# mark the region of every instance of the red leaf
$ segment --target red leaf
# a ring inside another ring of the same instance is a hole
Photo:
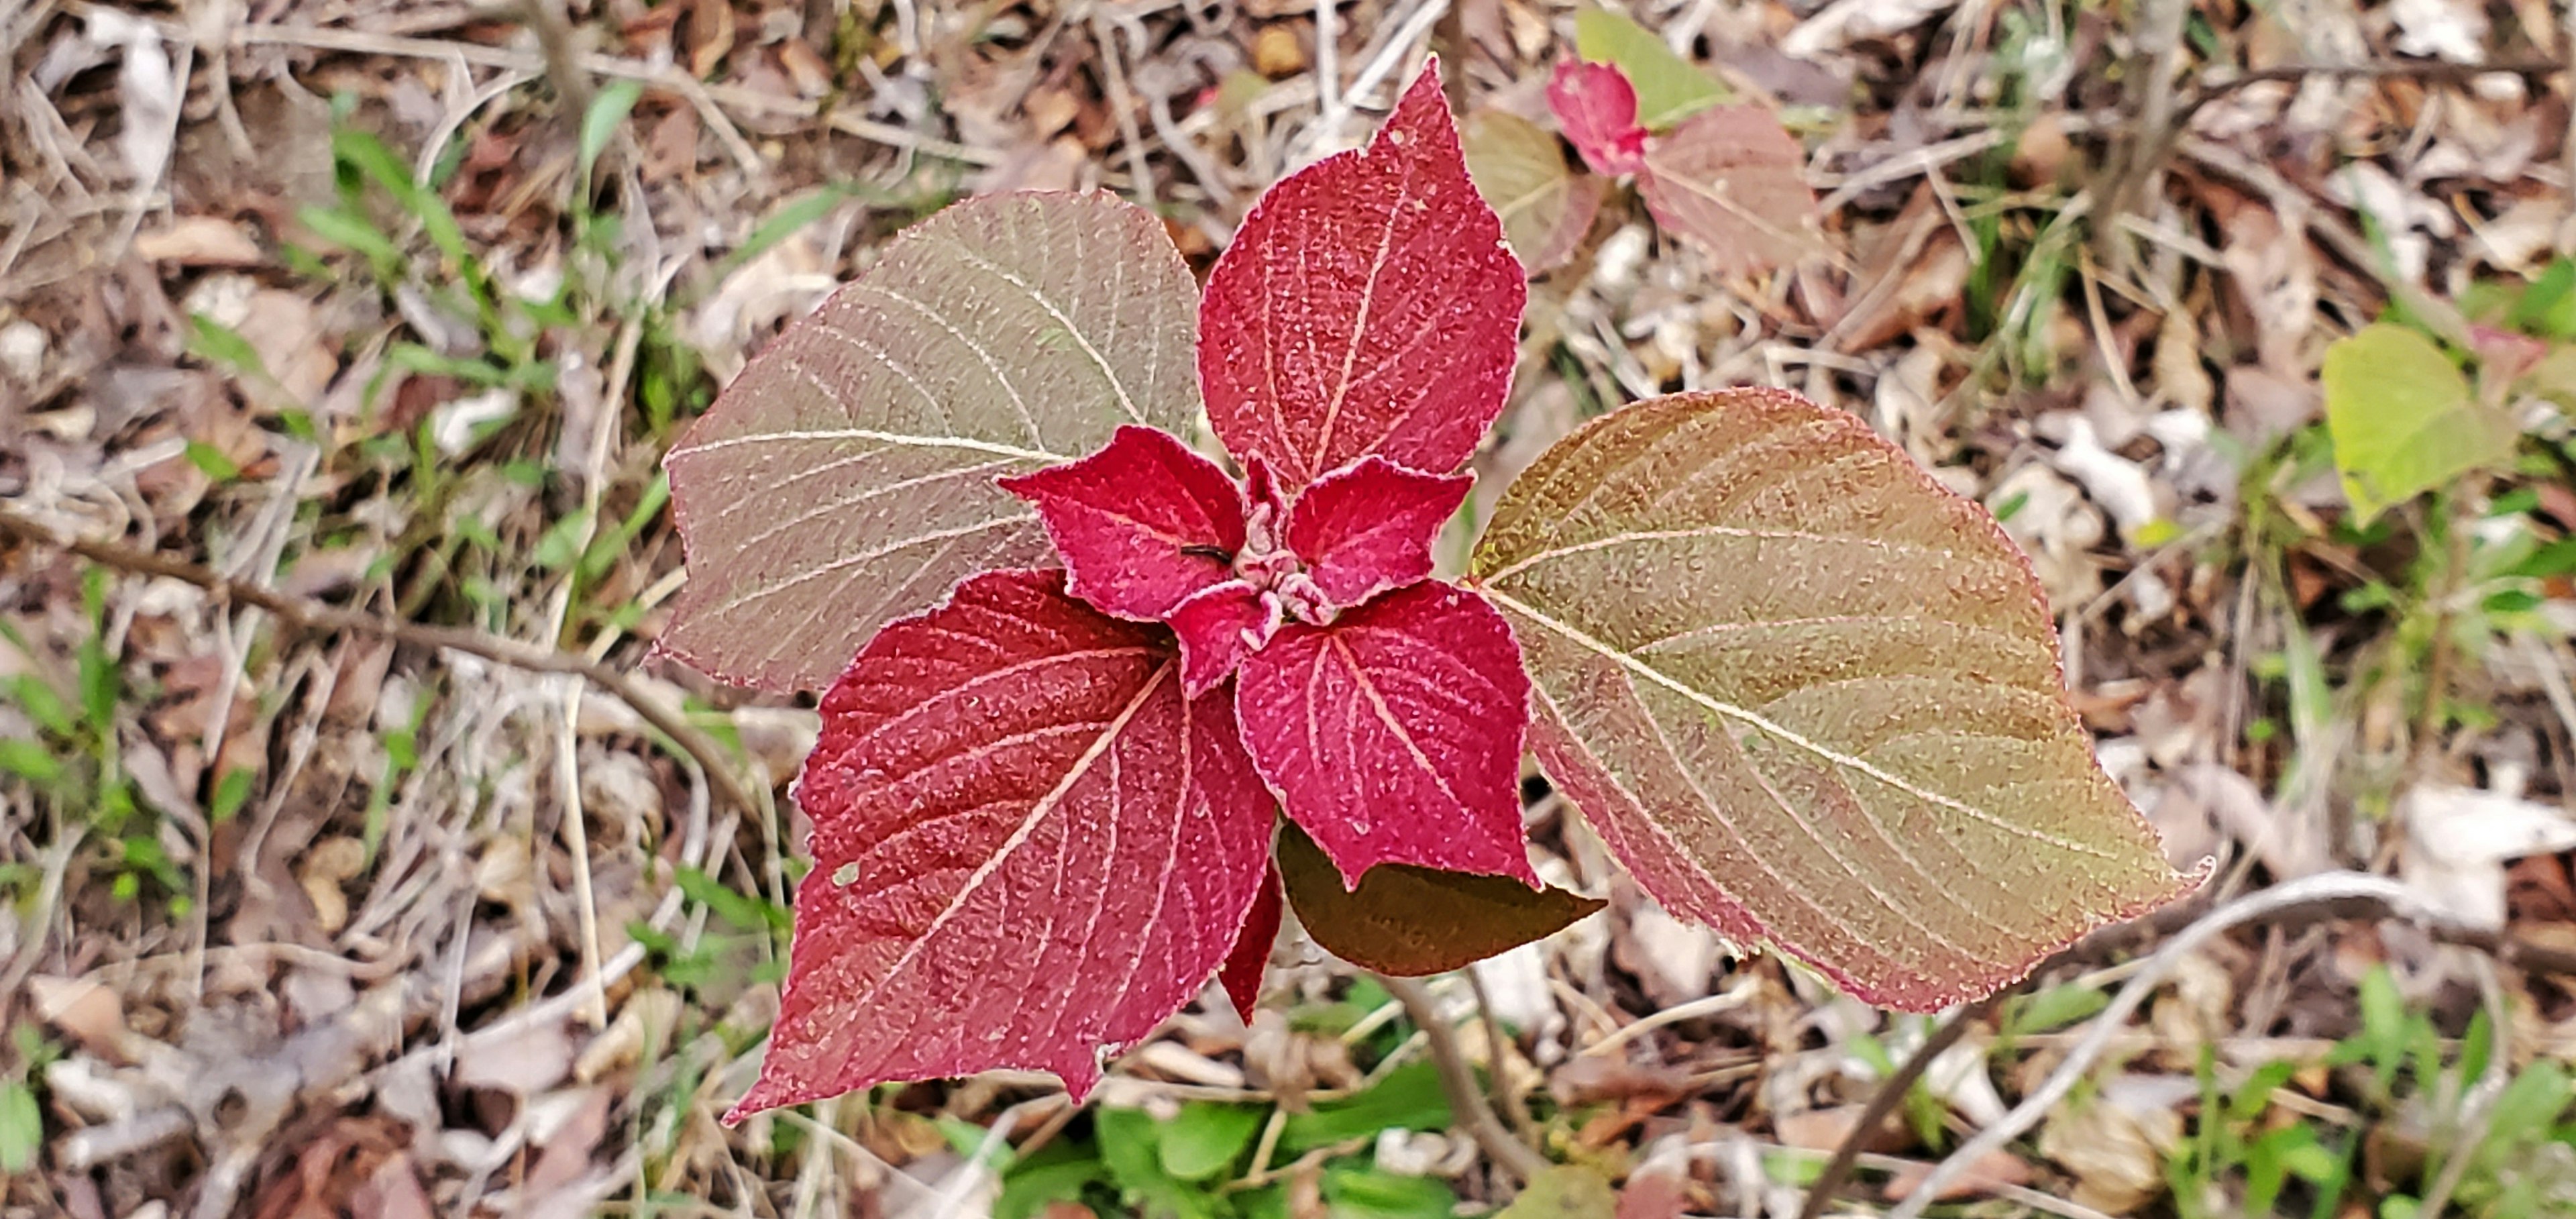
[[[1466,460],[1502,408],[1516,355],[1525,283],[1493,209],[1478,195],[1466,172],[1457,131],[1440,90],[1435,64],[1420,75],[1368,149],[1330,156],[1276,184],[1257,204],[1210,275],[1200,309],[1199,365],[1211,426],[1237,460],[1265,459],[1291,490],[1372,452],[1412,468],[1447,474]]]
[[[1264,878],[1252,908],[1235,943],[1221,969],[1219,978],[1239,1016],[1248,1023],[1252,1019],[1283,919],[1284,902],[1278,868],[1274,860]]]
[[[1547,100],[1568,139],[1595,172],[1613,176],[1635,173],[1643,167],[1648,131],[1638,123],[1638,98],[1627,76],[1615,65],[1568,59],[1557,66],[1547,89]]]
[[[1085,458],[997,481],[1003,489],[1033,505],[1070,574],[1069,591],[1109,614],[1142,621],[1161,620],[1194,593],[1230,578],[1230,558],[1245,543],[1244,505],[1236,484],[1221,468],[1164,431],[1131,425],[1119,427],[1108,446]]]
[[[823,733],[800,778],[796,797],[813,821],[813,869],[800,887],[789,975],[759,1081],[727,1119],[888,1081],[947,1076],[1005,1067],[1053,1071],[1078,1100],[1098,1080],[1100,1054],[1140,1041],[1202,986],[1235,941],[1264,874],[1271,803],[1245,758],[1224,699],[1183,700],[1168,640],[1160,628],[1111,619],[1065,593],[1059,571],[1002,571],[968,579],[945,606],[881,629],[822,701]]]
[[[1190,697],[1198,697],[1236,671],[1245,657],[1268,641],[1282,623],[1280,602],[1241,580],[1231,580],[1204,590],[1175,608],[1167,621],[1179,639],[1184,686]]]
[[[1725,271],[1747,273],[1796,262],[1821,248],[1816,198],[1804,179],[1804,151],[1771,111],[1755,105],[1718,106],[1697,114],[1649,146],[1637,186],[1659,225],[1700,243]]]
[[[1529,686],[1509,626],[1481,597],[1446,584],[1427,581],[1345,613],[1328,628],[1291,624],[1243,663],[1235,697],[1245,745],[1290,817],[1314,837],[1350,886],[1376,864],[1397,863],[1538,881],[1526,857],[1517,791]]]
[[[1290,511],[1285,538],[1311,577],[1334,607],[1354,607],[1381,593],[1423,580],[1433,572],[1433,544],[1474,483],[1473,477],[1431,475],[1404,468],[1375,456],[1320,478],[1300,496]]]

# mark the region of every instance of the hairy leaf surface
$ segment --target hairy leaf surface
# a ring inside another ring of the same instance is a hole
[[[1108,613],[1136,620],[1161,620],[1194,593],[1231,578],[1230,556],[1245,543],[1244,501],[1236,484],[1224,470],[1164,431],[1132,425],[1120,427],[1107,447],[1081,460],[1001,480],[1003,489],[1035,506],[1069,573],[1069,591]]]
[[[1511,621],[1534,679],[1531,743],[1545,769],[1658,901],[1741,939],[1769,938],[1875,1004],[1926,1010],[1992,991],[2092,927],[2150,909],[2183,891],[2148,825],[2094,761],[2090,740],[2064,698],[2053,627],[2026,559],[1982,510],[1950,493],[1854,418],[1775,390],[1662,397],[1611,413],[1562,440],[1507,489],[1474,559],[1472,581]]]
[[[1272,804],[1243,754],[1225,699],[1184,700],[1168,638],[1158,627],[1110,618],[1067,594],[1058,571],[999,571],[965,581],[947,605],[881,630],[822,700],[822,735],[800,778],[796,797],[813,821],[812,869],[799,888],[789,976],[759,1081],[729,1117],[885,1082],[1009,1067],[1053,1071],[1078,1098],[1098,1079],[1100,1054],[1136,1043],[1198,991],[1233,947],[1265,873]]]
[[[1235,694],[1245,745],[1290,818],[1312,835],[1351,885],[1377,864],[1397,863],[1514,877],[1535,888],[1538,880],[1527,859],[1517,791],[1529,685],[1510,631],[1496,611],[1472,593],[1427,581],[1344,613],[1328,628],[1292,624],[1243,662]]]
[[[1552,887],[1535,890],[1510,878],[1393,864],[1370,868],[1355,890],[1346,888],[1342,876],[1313,839],[1293,825],[1282,828],[1277,848],[1278,870],[1290,904],[1313,941],[1343,959],[1369,969],[1399,976],[1421,976],[1449,971],[1542,938],[1603,907],[1606,903]]]
[[[1237,670],[1243,659],[1280,626],[1281,612],[1276,597],[1267,597],[1243,580],[1230,580],[1209,587],[1178,605],[1167,621],[1176,634],[1181,655],[1185,690],[1194,697],[1212,688]]]
[[[2369,326],[2327,348],[2322,373],[2327,418],[2338,468],[2357,524],[2367,524],[2388,508],[2449,482],[2467,471],[2509,462],[2520,431],[2510,414],[2477,401],[2467,378],[2433,340],[2402,326],[2384,323]]]
[[[1634,173],[1643,167],[1648,133],[1638,121],[1638,97],[1631,83],[1622,71],[1611,64],[1566,60],[1557,65],[1547,89],[1548,102],[1568,138],[1594,172],[1614,176]]]
[[[1561,265],[1574,251],[1595,220],[1605,185],[1598,178],[1570,172],[1557,136],[1537,124],[1505,111],[1486,107],[1468,116],[1462,128],[1462,150],[1477,190],[1500,217],[1508,240],[1529,275],[1537,275]]]
[[[1659,224],[1704,246],[1726,272],[1750,272],[1794,263],[1820,248],[1817,202],[1804,177],[1804,152],[1769,109],[1754,105],[1729,105],[1703,111],[1647,146],[1639,190]]]
[[[760,353],[668,456],[674,517],[686,541],[689,577],[662,646],[688,663],[724,680],[778,690],[826,686],[882,622],[923,609],[972,572],[1044,560],[1049,548],[1029,509],[995,487],[994,478],[1072,459],[1098,449],[1121,423],[1185,429],[1195,415],[1193,280],[1155,216],[1106,195],[1016,195],[969,199],[910,228],[885,248],[878,262]]]
[[[1200,373],[1213,430],[1239,462],[1265,461],[1288,491],[1371,453],[1412,468],[1445,475],[1467,460],[1503,404],[1514,362],[1526,284],[1497,219],[1470,182],[1434,63],[1419,76],[1369,147],[1326,158],[1274,185],[1250,213],[1209,277],[1201,307]]]
[[[1270,960],[1283,923],[1283,894],[1275,861],[1267,868],[1252,909],[1219,972],[1219,979],[1238,1015],[1249,1023],[1258,1004]]]
[[[1464,501],[1475,480],[1467,475],[1428,475],[1373,457],[1327,475],[1310,486],[1291,507],[1285,540],[1329,600],[1336,606],[1355,606],[1378,594],[1428,578],[1434,569],[1433,548],[1444,525]]]

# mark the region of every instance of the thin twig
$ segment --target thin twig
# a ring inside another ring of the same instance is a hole
[[[1436,1070],[1459,1122],[1489,1158],[1524,1184],[1549,1167],[1548,1160],[1505,1128],[1460,1050],[1454,1029],[1439,1013],[1424,986],[1416,979],[1380,976],[1379,981],[1403,1006],[1408,1017],[1426,1038]]]
[[[1937,1058],[1960,1040],[1967,1031],[1993,1011],[2004,997],[2021,989],[2017,986],[1956,1009],[1895,1072],[1879,1084],[1861,1114],[1811,1183],[1799,1219],[1820,1219],[1860,1163],[1866,1142],[1892,1114]]]
[[[1478,971],[1472,967],[1464,971],[1477,1005],[1477,1011],[1488,1049],[1491,1092],[1499,1100],[1501,1109],[1517,1139],[1527,1140],[1535,1128],[1533,1117],[1523,1096],[1511,1086],[1506,1069],[1514,1043],[1505,1036],[1487,990]]]
[[[1928,1174],[1885,1219],[1918,1219],[1926,1207],[1980,1161],[2025,1134],[2083,1080],[2109,1048],[2126,1022],[2177,966],[2218,936],[2244,924],[2314,911],[2349,911],[2354,907],[2420,924],[2438,939],[2454,942],[2494,942],[2494,933],[2429,904],[2397,879],[2352,872],[2327,872],[2272,886],[2210,911],[2164,943],[2127,982],[2098,1017],[2088,1035],[2072,1049],[2047,1079],[1997,1122],[1957,1148]]]
[[[339,607],[229,579],[202,566],[119,544],[67,536],[13,507],[0,505],[0,532],[133,574],[174,579],[201,589],[219,601],[257,606],[295,629],[322,632],[354,632],[433,649],[452,650],[525,671],[574,675],[588,680],[628,704],[644,720],[692,756],[727,800],[750,813],[761,809],[714,739],[648,693],[628,674],[574,654],[534,646],[472,630],[417,623]]]

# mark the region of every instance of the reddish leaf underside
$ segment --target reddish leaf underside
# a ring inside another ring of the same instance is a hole
[[[1433,545],[1474,484],[1471,475],[1431,475],[1404,468],[1374,456],[1318,479],[1299,496],[1290,511],[1286,532],[1287,545],[1304,562],[1307,573],[1335,606],[1355,606],[1381,593],[1429,578],[1434,568]]]
[[[1453,970],[1548,936],[1607,904],[1553,887],[1536,890],[1508,878],[1391,864],[1371,868],[1355,889],[1347,889],[1340,874],[1313,840],[1292,824],[1279,831],[1276,870],[1302,926],[1317,944],[1352,964],[1396,976],[1422,976]]]
[[[2189,886],[2166,864],[2154,832],[2100,768],[2062,689],[2053,627],[2027,559],[1981,509],[1949,492],[1855,418],[1777,390],[1654,398],[1591,422],[1545,454],[1503,495],[1474,561],[1472,581],[1512,622],[1533,678],[1532,748],[1549,775],[1660,903],[1742,939],[1770,939],[1872,1003],[1923,1011],[1991,992],[2089,929],[2163,904]]]
[[[1212,586],[1182,603],[1167,620],[1178,640],[1185,688],[1192,698],[1215,686],[1237,670],[1243,660],[1280,625],[1280,609],[1275,599],[1267,599],[1244,580],[1231,580]]]
[[[1109,618],[1065,593],[1058,571],[999,571],[967,580],[944,607],[884,627],[822,700],[823,731],[800,779],[796,797],[813,821],[813,868],[800,887],[789,973],[759,1081],[727,1119],[887,1081],[949,1076],[1005,1067],[1053,1071],[1078,1100],[1098,1080],[1100,1054],[1138,1042],[1200,989],[1237,940],[1265,873],[1272,804],[1242,752],[1226,699],[1184,700],[1167,637],[1156,627]]]
[[[1070,592],[1107,613],[1141,621],[1161,620],[1193,594],[1231,577],[1230,558],[1245,542],[1244,503],[1235,482],[1223,470],[1169,434],[1153,428],[1123,426],[1104,449],[1080,460],[1001,480],[1002,488],[1035,506],[1068,571]]]
[[[1212,428],[1238,461],[1265,460],[1291,491],[1368,454],[1431,473],[1451,473],[1472,454],[1503,404],[1516,355],[1525,283],[1497,218],[1468,179],[1456,129],[1439,86],[1436,61],[1416,79],[1369,147],[1327,158],[1277,183],[1256,205],[1209,276],[1200,311],[1199,371]]]
[[[1442,583],[1426,581],[1345,613],[1328,628],[1292,624],[1243,662],[1235,703],[1246,747],[1289,817],[1311,834],[1351,886],[1378,864],[1395,863],[1510,877],[1537,886],[1525,849],[1517,786],[1529,687],[1510,629],[1492,607],[1473,594]]]
[[[1614,176],[1636,173],[1644,165],[1648,131],[1638,123],[1638,98],[1626,75],[1614,65],[1569,59],[1557,65],[1547,89],[1548,103],[1567,137],[1594,172]]]
[[[1278,869],[1274,860],[1266,872],[1252,908],[1237,939],[1220,970],[1219,979],[1238,1015],[1247,1023],[1252,1020],[1283,921],[1283,898]]]
[[[1186,429],[1197,414],[1192,277],[1154,215],[1106,195],[1013,194],[967,200],[915,225],[885,247],[876,263],[758,354],[667,457],[674,518],[686,542],[689,577],[660,645],[715,678],[780,691],[828,686],[880,624],[933,604],[959,580],[979,570],[1044,561],[1048,542],[1028,508],[993,485],[996,477],[1073,459],[1101,447],[1120,423]]]
[[[1703,111],[1647,145],[1638,188],[1659,224],[1702,245],[1725,271],[1744,273],[1793,264],[1821,248],[1817,203],[1804,177],[1804,151],[1769,109],[1753,105],[1727,105]]]

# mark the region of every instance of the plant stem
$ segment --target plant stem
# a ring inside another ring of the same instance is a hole
[[[1426,989],[1418,980],[1378,975],[1379,980],[1404,1008],[1410,1021],[1424,1033],[1438,1074],[1459,1123],[1492,1161],[1524,1184],[1549,1167],[1549,1162],[1529,1145],[1514,1137],[1501,1121],[1458,1044],[1454,1028],[1440,1016]]]
[[[2001,999],[2021,989],[2017,985],[1955,1010],[1908,1059],[1873,1092],[1862,1113],[1810,1185],[1799,1219],[1821,1219],[1856,1167],[1866,1142],[1887,1120],[1935,1060],[1997,1006]]]

